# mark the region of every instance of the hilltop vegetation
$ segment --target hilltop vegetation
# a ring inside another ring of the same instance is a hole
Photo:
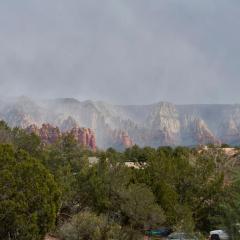
[[[3,239],[41,240],[47,232],[51,232],[66,240],[83,239],[107,240],[112,239],[140,239],[144,229],[154,228],[165,226],[174,230],[205,233],[214,228],[227,228],[234,239],[239,239],[237,225],[240,221],[240,176],[237,165],[237,153],[233,161],[218,148],[212,148],[208,151],[200,152],[196,149],[191,149],[183,147],[172,148],[168,147],[152,148],[148,147],[142,148],[135,146],[123,152],[118,152],[113,149],[109,149],[105,151],[92,152],[78,144],[71,135],[62,137],[58,142],[52,145],[44,146],[36,135],[27,133],[19,128],[10,129],[5,122],[0,122],[0,234]],[[138,169],[126,167],[125,161],[131,161],[141,163],[144,167]],[[89,156],[95,156],[100,160],[91,165],[88,160]]]

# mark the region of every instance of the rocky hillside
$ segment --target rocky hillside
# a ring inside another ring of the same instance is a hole
[[[70,129],[66,131],[62,131],[57,127],[53,126],[49,124],[44,124],[40,127],[34,124],[32,124],[25,129],[29,133],[34,133],[39,136],[42,141],[42,143],[46,145],[55,143],[63,136],[68,134],[73,136],[76,141],[81,145],[95,151],[97,147],[96,145],[96,141],[95,134],[91,129],[87,128],[82,128],[78,127],[68,128]]]
[[[234,145],[240,144],[240,105],[175,105],[171,103],[163,102],[150,105],[140,106],[123,106],[113,105],[102,102],[87,101],[81,102],[75,99],[59,99],[39,101],[34,101],[26,97],[15,98],[17,99],[5,100],[0,101],[0,118],[8,122],[10,126],[19,126],[25,128],[29,128],[32,124],[37,128],[41,128],[42,124],[47,123],[55,127],[51,130],[54,139],[58,132],[65,132],[72,131],[76,138],[84,136],[83,143],[91,144],[91,137],[84,137],[92,134],[92,132],[96,132],[96,145],[101,148],[114,147],[120,149],[132,146],[135,143],[141,146],[149,145],[154,147],[166,145],[186,145],[186,146],[211,143],[226,143]],[[44,136],[44,129],[39,132]],[[52,141],[48,137],[46,141]],[[83,131],[82,128],[89,129]],[[44,124],[43,128],[47,127]]]

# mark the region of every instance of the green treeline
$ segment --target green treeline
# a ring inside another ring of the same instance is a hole
[[[53,233],[64,240],[79,240],[83,239],[106,240],[126,240],[141,239],[144,229],[168,227],[175,231],[194,232],[205,234],[216,228],[227,229],[233,239],[239,239],[238,230],[240,219],[240,175],[237,165],[237,157],[233,160],[228,157],[218,148],[212,148],[208,151],[199,152],[198,149],[161,147],[157,149],[148,147],[142,148],[136,146],[123,152],[118,152],[113,149],[94,153],[78,145],[71,135],[65,136],[52,146],[43,146],[39,138],[33,134],[29,135],[24,130],[17,128],[11,129],[4,122],[0,122],[0,235],[2,240],[42,240],[47,233]],[[125,162],[137,162],[138,169],[127,167]],[[98,157],[98,162],[90,164],[89,157]]]

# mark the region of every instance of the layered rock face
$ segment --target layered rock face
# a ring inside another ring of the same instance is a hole
[[[43,142],[47,144],[52,144],[56,142],[61,137],[61,133],[58,127],[55,127],[49,124],[43,124],[39,131],[39,134]]]
[[[87,128],[82,128],[76,127],[72,129],[67,133],[70,133],[73,137],[74,135],[75,140],[80,144],[84,146],[86,146],[93,150],[96,150],[97,146],[96,145],[96,141],[95,134],[91,129]]]
[[[95,134],[91,129],[83,128],[76,127],[71,129],[70,131],[63,132],[62,133],[58,127],[55,127],[49,124],[43,124],[40,128],[36,125],[31,125],[25,129],[29,133],[34,133],[39,136],[42,141],[42,143],[46,145],[55,143],[63,136],[69,134],[71,134],[78,143],[83,146],[95,151],[97,147],[96,144]]]
[[[182,140],[185,146],[186,145],[190,145],[209,144],[211,143],[216,144],[220,144],[221,142],[210,130],[206,124],[202,119],[196,118],[188,118],[186,117],[183,122],[182,125],[183,126],[182,131]]]
[[[169,103],[161,103],[157,105],[156,105],[150,113],[146,121],[145,126],[145,127],[153,130],[153,135],[155,130],[158,133],[162,143],[159,145],[178,145],[180,142],[180,129],[181,131],[179,116],[175,106],[173,104]],[[157,136],[154,137],[157,138]]]
[[[39,128],[38,126],[33,124],[26,128],[26,131],[29,133],[34,133],[39,136],[44,144],[51,144],[55,143],[59,140],[62,135],[59,129],[59,128],[53,126],[49,124],[43,124],[42,127]]]
[[[129,148],[133,146],[134,145],[133,141],[129,136],[127,132],[120,130],[116,130],[114,131],[113,131],[112,135],[112,139],[113,143],[112,141],[113,147],[114,147],[118,149],[123,148],[123,149],[125,148]]]
[[[63,132],[71,132],[78,141],[82,144],[95,148],[96,144],[99,148],[104,148],[113,147],[118,149],[122,149],[130,147],[134,144],[141,146],[151,146],[155,147],[168,145],[172,146],[183,145],[190,146],[194,145],[211,143],[215,144],[226,143],[236,145],[240,145],[240,105],[175,105],[171,103],[163,102],[142,106],[127,106],[113,105],[102,102],[87,101],[81,102],[75,99],[59,99],[36,102],[25,97],[20,98],[1,104],[0,113],[1,118],[10,124],[10,126],[19,126],[24,128],[32,124],[38,128],[31,126],[32,129],[42,136],[45,142],[51,142],[56,140]],[[43,123],[50,123],[41,127]]]

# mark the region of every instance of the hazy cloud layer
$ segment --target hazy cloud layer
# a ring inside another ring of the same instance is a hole
[[[96,0],[0,0],[0,95],[12,96],[17,95],[28,95],[34,97],[48,98],[59,97],[75,97],[81,99],[98,99],[118,103],[141,104],[165,100],[177,103],[233,103],[240,102],[240,46],[240,0]]]

